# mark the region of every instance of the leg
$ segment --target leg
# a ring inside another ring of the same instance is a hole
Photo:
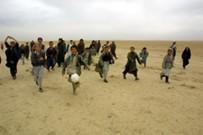
[[[137,73],[139,71],[136,69],[133,73],[134,77],[135,75],[135,80],[139,80]]]
[[[40,66],[38,72],[38,76],[39,88],[40,92],[43,92],[42,87],[43,76],[44,68],[43,66]]]
[[[169,83],[169,76],[165,76],[166,78],[165,82],[168,83]]]
[[[104,62],[103,71],[104,82],[107,83],[107,81],[108,83],[107,78],[109,67],[109,63],[108,62]]]
[[[125,69],[123,72],[123,78],[126,79],[126,74],[128,73],[128,69],[129,69],[127,65],[126,64]]]
[[[32,70],[34,76],[34,80],[36,83],[36,85],[40,84],[38,82],[38,78],[37,73],[38,75],[37,71],[38,73],[38,67],[36,66],[34,66]]]

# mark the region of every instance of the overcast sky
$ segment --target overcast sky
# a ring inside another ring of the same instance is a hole
[[[12,35],[21,40],[29,40],[34,39],[38,36],[42,36],[47,40],[55,40],[59,37],[63,37],[65,39],[77,39],[81,38],[88,39],[119,39],[150,40],[203,40],[203,0],[0,0],[0,40],[2,40],[8,35]]]

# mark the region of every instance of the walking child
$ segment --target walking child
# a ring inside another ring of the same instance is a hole
[[[141,63],[143,63],[145,68],[146,68],[147,59],[149,54],[146,47],[144,47],[141,51],[140,53]]]
[[[169,75],[171,70],[173,66],[173,51],[170,47],[170,49],[168,49],[167,53],[163,60],[162,67],[162,71],[160,75],[161,81],[165,76],[165,82],[168,83],[169,83]]]

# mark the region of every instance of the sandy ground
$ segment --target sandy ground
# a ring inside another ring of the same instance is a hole
[[[5,66],[5,57],[2,51],[0,51],[3,61],[0,67],[0,135],[202,135],[203,133],[203,69],[203,42],[177,42],[178,51],[174,67],[172,71],[170,79],[171,83],[167,84],[160,80],[159,75],[161,71],[161,65],[163,57],[171,42],[151,41],[117,41],[118,46],[117,53],[119,58],[114,65],[110,66],[109,80],[108,84],[103,83],[98,74],[94,71],[94,67],[91,67],[91,71],[83,71],[81,78],[81,87],[77,90],[78,96],[72,95],[72,88],[65,78],[61,77],[61,68],[56,68],[55,71],[49,73],[46,71],[44,77],[44,93],[39,93],[32,76],[30,72],[31,68],[30,61],[26,61],[25,66],[19,61],[18,68],[17,80],[13,81],[9,75],[9,71]],[[126,62],[126,55],[131,44],[134,45],[138,53],[144,45],[148,48],[150,55],[148,61],[148,66],[145,70],[142,66],[139,66],[139,81],[135,81],[132,75],[127,75],[127,80],[123,80],[121,73]],[[189,46],[192,51],[192,59],[186,71],[182,69],[181,52],[185,46]]]

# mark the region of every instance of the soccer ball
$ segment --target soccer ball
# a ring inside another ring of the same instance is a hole
[[[75,83],[79,82],[80,76],[77,74],[75,73],[71,75],[71,80],[74,84]]]

